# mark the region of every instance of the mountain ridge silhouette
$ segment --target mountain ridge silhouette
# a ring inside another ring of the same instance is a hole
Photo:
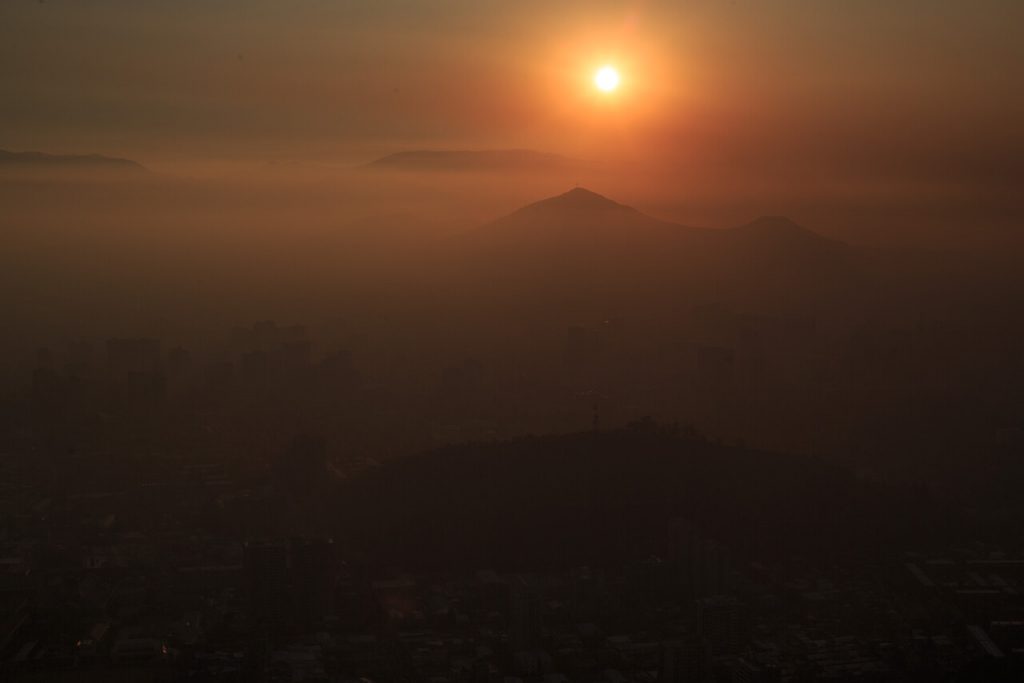
[[[727,228],[694,227],[656,218],[584,187],[577,186],[564,193],[533,202],[481,226],[475,232],[480,239],[502,237],[507,240],[554,233],[563,237],[602,239],[627,237],[674,241],[681,240],[706,242],[709,246],[715,242],[747,242],[760,247],[801,245],[831,249],[845,245],[804,227],[785,216],[765,215],[738,226]]]
[[[112,157],[96,154],[79,155],[73,154],[53,154],[34,151],[17,152],[0,149],[0,167],[11,166],[23,167],[86,168],[100,168],[114,170],[120,170],[143,171],[147,170],[143,165],[136,161],[126,158]]]

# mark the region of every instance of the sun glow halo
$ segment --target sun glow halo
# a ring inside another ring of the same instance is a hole
[[[594,83],[597,88],[604,92],[612,92],[619,86],[620,78],[618,71],[611,66],[604,66],[595,73],[594,79]]]

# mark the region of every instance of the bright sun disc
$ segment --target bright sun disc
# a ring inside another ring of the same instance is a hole
[[[594,82],[597,88],[605,92],[610,92],[614,90],[618,87],[620,80],[618,72],[612,66],[604,66],[595,73]]]

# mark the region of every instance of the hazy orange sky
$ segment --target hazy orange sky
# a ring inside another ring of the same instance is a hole
[[[378,0],[372,2],[247,0],[144,2],[137,0],[9,0],[0,4],[0,148],[121,155],[152,162],[201,159],[361,161],[408,148],[527,147],[594,159],[626,159],[684,173],[784,175],[791,179],[875,178],[928,185],[1014,187],[1024,178],[1024,92],[1020,79],[1024,58],[1024,3],[1008,0],[906,0],[895,2],[754,1],[513,2]],[[620,67],[624,86],[611,97],[597,95],[590,80],[594,70],[607,61]]]

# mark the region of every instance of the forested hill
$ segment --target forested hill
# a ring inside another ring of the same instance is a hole
[[[340,531],[375,557],[407,566],[430,565],[449,568],[562,566],[581,563],[608,564],[671,554],[670,529],[682,526],[700,538],[711,540],[744,557],[799,555],[812,557],[884,551],[894,543],[925,542],[939,512],[921,492],[893,490],[856,479],[846,471],[811,458],[726,447],[648,423],[639,423],[625,429],[452,446],[419,456],[392,461],[345,484],[338,503]]]

